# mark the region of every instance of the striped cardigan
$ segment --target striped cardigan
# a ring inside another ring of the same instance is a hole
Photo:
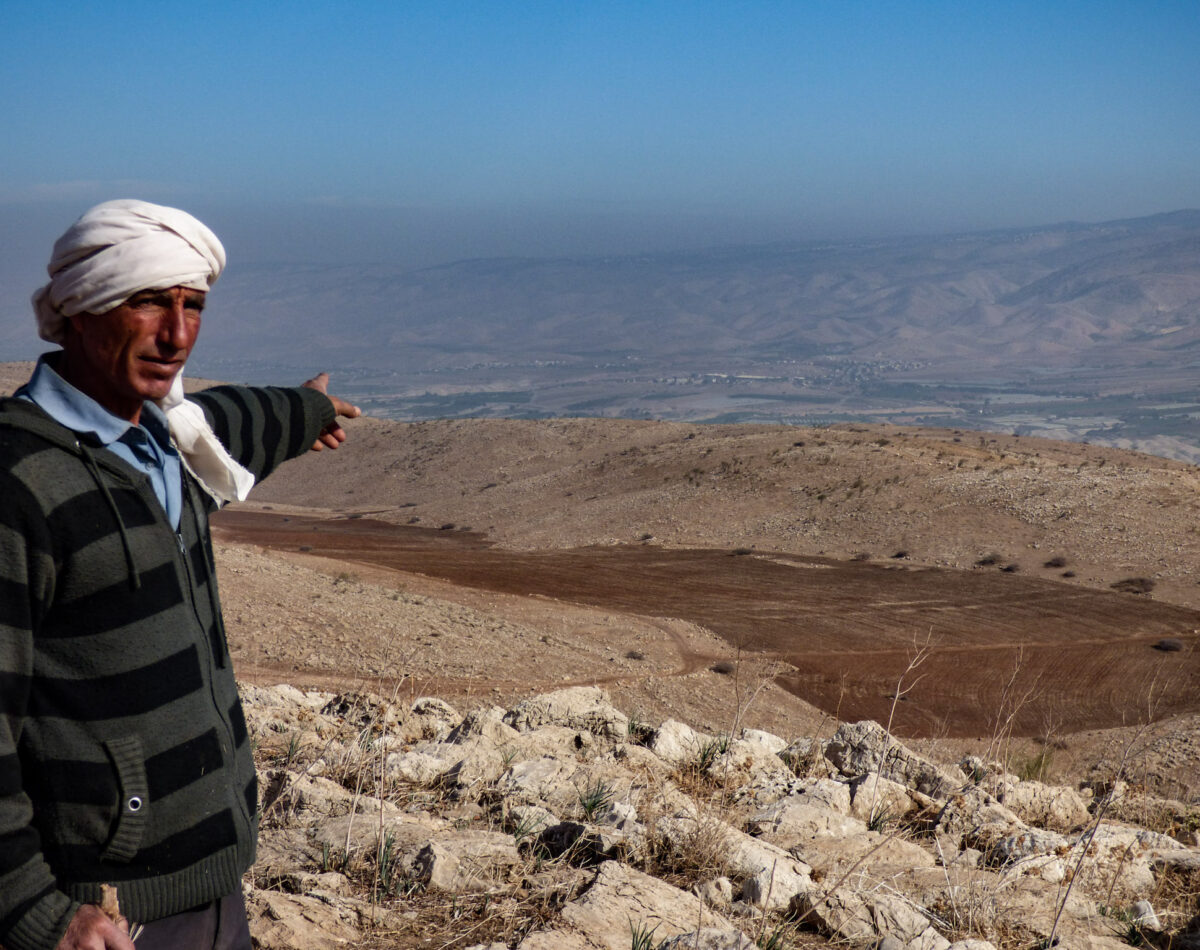
[[[208,524],[213,501],[185,471],[180,533],[171,529],[146,477],[114,455],[55,422],[32,403],[0,400],[0,943],[9,950],[55,947],[80,903],[98,901],[100,883],[116,884],[123,913],[131,920],[148,922],[232,893],[254,858],[257,827],[255,773],[221,619]],[[306,450],[335,414],[328,398],[311,389],[218,387],[190,397],[202,407],[222,443],[259,479]]]

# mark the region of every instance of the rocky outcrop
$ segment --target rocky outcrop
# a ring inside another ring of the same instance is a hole
[[[461,712],[427,697],[405,706],[365,693],[332,695],[279,687],[246,687],[245,702],[260,765],[262,827],[259,860],[246,884],[255,945],[263,948],[349,946],[383,933],[440,936],[437,942],[483,950],[626,950],[636,947],[746,950],[802,928],[843,946],[967,950],[1059,939],[1063,946],[1115,947],[1129,928],[1185,946],[1187,924],[1196,914],[1200,851],[1178,840],[1191,812],[1174,807],[1171,835],[1102,817],[1119,783],[1102,793],[1018,780],[995,765],[941,765],[915,754],[874,722],[843,724],[828,742],[748,730],[736,736],[706,735],[676,721],[634,730],[599,688],[574,688],[529,699],[508,710],[493,706]]]

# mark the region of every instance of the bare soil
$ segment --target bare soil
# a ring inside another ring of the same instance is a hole
[[[891,721],[898,732],[910,736],[981,736],[996,730],[1007,691],[1027,699],[1015,710],[1010,730],[1017,736],[1041,735],[1049,722],[1061,733],[1120,726],[1136,715],[1156,683],[1173,684],[1158,706],[1159,716],[1195,712],[1200,704],[1199,612],[1132,596],[990,571],[965,571],[708,549],[665,549],[643,544],[519,552],[495,549],[478,534],[395,525],[366,518],[321,518],[234,510],[216,518],[221,537],[281,551],[306,552],[345,563],[438,577],[456,586],[525,598],[545,598],[593,607],[618,615],[684,621],[707,629],[726,642],[724,650],[694,649],[684,637],[673,637],[678,675],[692,674],[741,652],[779,663],[778,684],[834,717]],[[904,670],[925,645],[929,655],[893,703]],[[626,672],[600,667],[591,681],[602,686],[628,679]],[[1166,637],[1179,640],[1184,649],[1168,652],[1154,648]]]

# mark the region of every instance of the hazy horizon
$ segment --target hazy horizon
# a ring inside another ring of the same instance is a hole
[[[114,7],[65,0],[49,18],[35,5],[9,5],[0,42],[0,118],[11,146],[0,153],[0,233],[9,254],[43,265],[51,239],[93,202],[136,196],[189,209],[215,227],[238,261],[367,260],[419,266],[471,257],[640,252],[720,244],[944,233],[1133,217],[1200,206],[1200,73],[1194,66],[1200,19],[1190,1],[1137,5],[1115,0],[898,5],[878,0],[835,6],[776,2],[530,3],[305,3],[281,15],[270,5],[217,2],[203,6],[140,0]]]

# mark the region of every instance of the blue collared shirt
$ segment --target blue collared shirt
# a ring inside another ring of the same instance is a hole
[[[34,403],[59,423],[76,432],[93,436],[108,450],[148,476],[156,496],[172,526],[178,531],[182,506],[182,479],[180,458],[171,442],[166,416],[156,404],[145,401],[140,418],[141,424],[136,426],[112,413],[62,378],[49,364],[45,355],[40,359],[29,381],[14,394],[18,397]]]

